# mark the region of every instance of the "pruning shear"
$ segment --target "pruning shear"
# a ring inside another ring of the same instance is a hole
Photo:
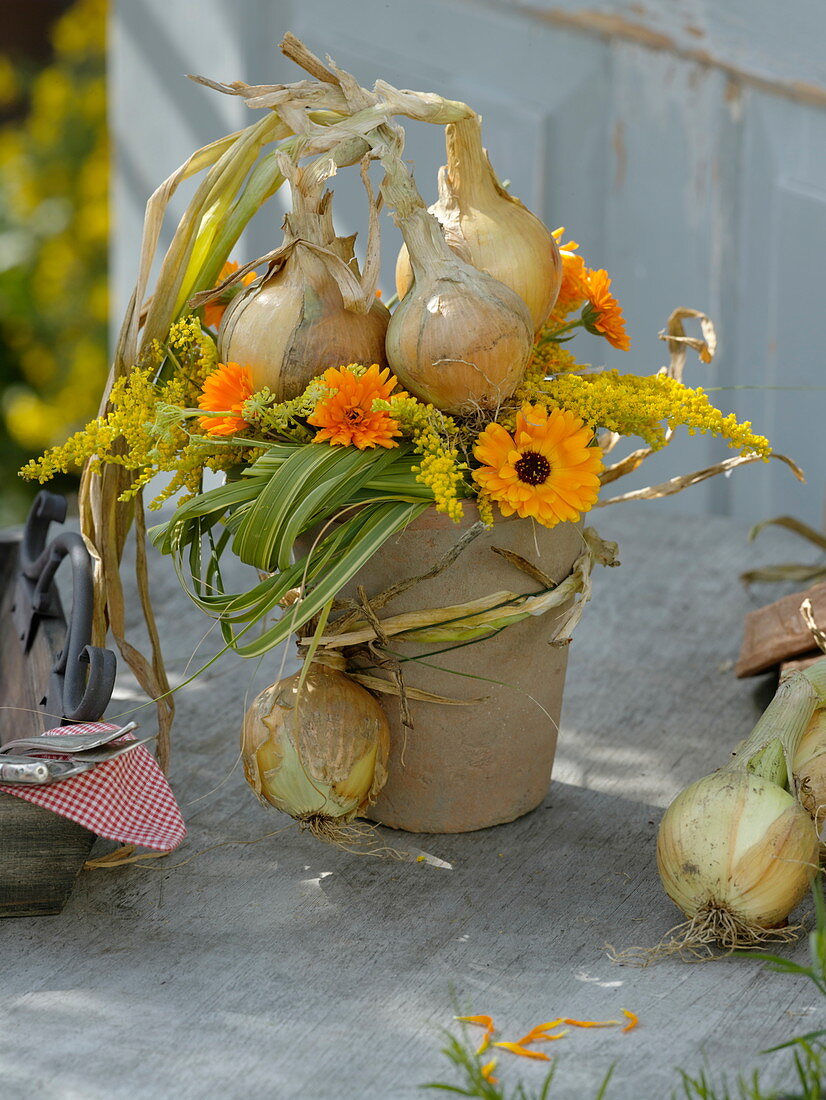
[[[129,741],[124,744],[113,744],[138,727],[134,721],[122,727],[91,734],[74,734],[30,737],[9,742],[0,749],[0,784],[47,785],[90,771],[101,763],[111,760],[153,740],[156,735]],[[54,759],[52,754],[60,754],[64,759]],[[49,758],[43,758],[42,754],[49,754]]]

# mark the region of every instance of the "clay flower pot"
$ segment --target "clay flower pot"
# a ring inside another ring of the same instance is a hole
[[[397,698],[385,694],[379,698],[391,725],[390,777],[369,814],[376,822],[413,832],[442,833],[471,831],[510,821],[535,808],[547,794],[554,759],[568,648],[548,644],[557,615],[551,612],[516,623],[492,638],[437,655],[424,655],[434,649],[394,639],[391,648],[403,657],[422,655],[425,664],[410,660],[401,664],[406,684],[453,698],[483,700],[463,707],[409,701],[415,729],[406,732],[401,723]],[[536,582],[490,550],[494,546],[510,549],[533,562],[557,581],[564,580],[582,549],[581,525],[563,524],[551,529],[515,517],[497,520],[493,528],[477,537],[450,567],[436,577],[419,584],[387,606],[382,615],[460,603],[503,590],[528,593],[537,591]],[[400,579],[425,573],[479,517],[474,505],[466,503],[464,523],[457,525],[433,508],[384,545],[345,592],[354,596],[357,584],[363,585],[368,595],[383,590]]]

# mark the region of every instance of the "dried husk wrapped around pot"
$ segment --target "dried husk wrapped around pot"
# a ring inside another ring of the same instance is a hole
[[[550,231],[533,213],[503,187],[495,174],[481,140],[481,118],[475,116],[446,126],[447,164],[440,169],[438,182],[439,198],[428,210],[439,222],[448,245],[461,259],[492,276],[518,294],[529,308],[535,333],[541,329],[556,301],[561,283],[562,265],[558,247]],[[401,300],[413,283],[413,272],[406,243],[399,253],[396,268],[396,288]]]
[[[255,390],[267,386],[279,402],[299,395],[312,379],[328,368],[354,363],[386,365],[385,339],[390,313],[372,292],[366,297],[353,249],[354,237],[337,238],[333,225],[330,192],[317,199],[302,192],[300,175],[293,187],[294,211],[285,217],[285,238],[281,248],[272,254],[266,274],[234,298],[223,316],[218,343],[220,361],[249,365]]]
[[[335,841],[347,834],[342,827],[369,808],[386,781],[390,731],[383,710],[371,693],[352,679],[341,669],[313,660],[308,669],[274,683],[259,694],[246,713],[243,726],[241,750],[246,779],[261,800],[292,816],[320,838]]]

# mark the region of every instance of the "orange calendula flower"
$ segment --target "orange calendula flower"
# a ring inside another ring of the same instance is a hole
[[[628,1010],[622,1009],[622,1014],[627,1018],[628,1022],[622,1029],[623,1032],[628,1032],[637,1026],[639,1022],[638,1017],[636,1014]]]
[[[600,488],[599,474],[602,469],[601,453],[598,447],[590,446],[594,437],[592,430],[570,411],[559,409],[548,410],[542,406],[526,404],[517,415],[513,437],[498,423],[489,424],[477,439],[473,454],[482,465],[473,472],[473,477],[487,495],[497,503],[504,516],[532,517],[545,526],[551,527],[559,522],[576,521],[594,505]]]
[[[253,271],[247,273],[243,278],[240,284],[236,284],[222,292],[220,296],[204,306],[204,323],[209,327],[217,330],[221,323],[223,316],[228,304],[243,286],[247,286],[255,280],[258,275]],[[239,263],[232,261],[226,261],[222,268],[215,285],[217,286],[239,269]]]
[[[248,426],[242,414],[244,402],[251,396],[254,391],[250,367],[231,362],[226,364],[221,364],[206,377],[198,401],[199,408],[205,411],[225,413],[222,417],[205,417],[199,419],[200,427],[209,435],[229,436],[241,431]]]
[[[329,396],[320,400],[307,422],[321,429],[315,436],[315,442],[327,441],[332,445],[354,445],[361,450],[378,446],[389,448],[399,445],[394,439],[402,434],[397,422],[387,411],[373,409],[375,400],[388,400],[397,382],[387,367],[382,370],[375,364],[359,376],[348,367],[330,368],[324,373],[323,378],[331,392]]]
[[[628,350],[630,346],[630,339],[627,335],[620,305],[610,291],[611,281],[606,270],[587,271],[587,291],[588,305],[583,315],[583,322],[586,330],[605,337],[613,346],[621,350]]]
[[[561,244],[564,227],[560,227],[552,234],[558,245],[562,264],[562,279],[558,296],[551,315],[560,320],[581,309],[588,297],[587,282],[587,270],[583,258],[574,251],[580,246],[573,240]]]
[[[530,1049],[514,1042],[498,1042],[492,1045],[506,1050],[515,1055],[531,1059],[547,1061],[551,1060],[549,1056],[543,1052],[530,1050]]]
[[[481,1074],[484,1080],[485,1080],[492,1084],[498,1084],[498,1079],[492,1075],[497,1065],[498,1059],[494,1058],[481,1067]]]

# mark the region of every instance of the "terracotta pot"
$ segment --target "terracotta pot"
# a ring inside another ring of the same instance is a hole
[[[391,726],[391,751],[388,781],[369,814],[376,822],[413,832],[440,833],[472,831],[512,820],[535,808],[547,794],[554,759],[568,648],[548,645],[556,615],[551,612],[514,624],[492,638],[439,655],[427,656],[435,648],[394,641],[393,650],[406,657],[422,655],[428,666],[409,660],[402,665],[406,684],[453,698],[483,701],[460,707],[410,701],[414,730],[406,732],[400,722],[398,700],[392,696],[380,697]],[[492,530],[477,537],[452,565],[435,578],[419,584],[384,608],[382,615],[460,603],[499,591],[536,592],[537,584],[490,549],[494,546],[510,549],[532,561],[558,582],[566,577],[582,548],[581,525],[563,524],[549,530],[530,521],[513,518],[497,520]],[[358,583],[371,595],[403,578],[425,573],[478,517],[474,506],[467,505],[461,526],[432,509],[387,543],[345,592],[353,596]]]

